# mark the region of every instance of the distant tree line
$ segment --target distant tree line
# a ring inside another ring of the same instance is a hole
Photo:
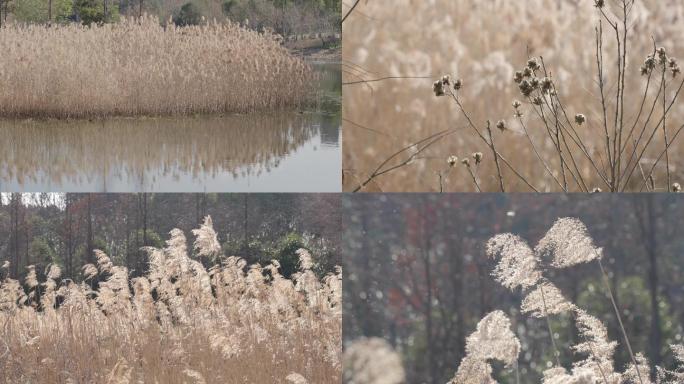
[[[192,236],[190,231],[198,227],[206,215],[210,215],[226,255],[242,257],[250,263],[267,263],[274,258],[280,261],[283,274],[287,276],[297,268],[297,249],[308,248],[317,262],[317,271],[322,275],[338,265],[340,222],[337,198],[333,195],[251,194],[31,194],[11,193],[2,195],[0,202],[0,264],[10,262],[9,275],[14,278],[24,278],[27,265],[36,265],[36,271],[43,272],[49,264],[57,264],[63,269],[63,278],[80,279],[82,265],[95,261],[94,250],[99,249],[110,255],[114,264],[127,266],[133,275],[141,275],[147,270],[147,253],[140,248],[147,246],[162,247],[171,229],[178,228],[184,231],[191,247]],[[210,260],[216,264],[222,260]]]
[[[115,22],[123,15],[137,17],[145,13],[157,15],[162,23],[166,23],[169,19],[177,25],[182,26],[200,24],[203,17],[209,20],[215,19],[219,21],[228,19],[258,30],[270,29],[284,36],[329,32],[339,32],[341,28],[341,0],[160,0],[0,0],[0,25],[6,23],[9,15],[18,22],[35,23],[61,23],[76,22],[84,24]]]

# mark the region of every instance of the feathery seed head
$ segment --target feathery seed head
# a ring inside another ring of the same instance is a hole
[[[529,292],[523,300],[521,306],[521,312],[530,314],[533,317],[542,318],[574,310],[575,306],[570,302],[564,298],[560,290],[554,285],[548,282],[544,282],[536,286],[533,290]]]
[[[50,264],[47,269],[47,270],[46,274],[48,279],[55,280],[57,280],[61,275],[61,270],[59,266],[54,264]]]
[[[286,381],[291,384],[308,384],[308,381],[301,375],[297,373],[293,372],[286,376]]]
[[[351,384],[401,384],[405,382],[405,375],[400,355],[394,351],[390,345],[385,340],[378,338],[363,338],[355,341],[346,347],[343,356],[344,367],[343,372],[343,382]]]
[[[500,234],[491,238],[486,245],[486,251],[488,256],[494,258],[498,258],[499,262],[492,273],[496,280],[505,287],[513,290],[519,287],[525,289],[536,285],[540,280],[542,276],[538,266],[538,258],[526,242],[516,235],[510,234]]]
[[[557,268],[563,268],[589,262],[598,259],[602,258],[602,250],[594,245],[592,238],[589,235],[586,226],[579,220],[575,218],[562,218],[557,220],[541,240],[535,248],[535,252],[542,257],[553,257],[552,265]]]
[[[217,238],[217,234],[214,230],[212,220],[210,216],[206,216],[204,222],[199,229],[193,229],[192,232],[196,237],[194,244],[194,248],[198,251],[198,255],[208,257],[217,255],[220,252],[221,248]]]
[[[83,276],[84,274],[84,279],[87,280],[91,279],[97,275],[98,274],[98,270],[96,266],[92,264],[85,264],[82,268]]]
[[[314,265],[313,260],[309,251],[303,248],[301,248],[295,252],[299,256],[300,266],[301,269],[306,271],[312,269]]]
[[[490,313],[481,319],[478,324],[476,331],[467,338],[466,343],[466,353],[469,355],[485,361],[491,359],[499,360],[509,366],[514,364],[517,360],[521,346],[518,339],[511,330],[511,323],[507,316],[502,311],[498,310]]]

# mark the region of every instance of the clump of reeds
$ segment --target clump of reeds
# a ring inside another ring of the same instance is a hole
[[[486,251],[488,256],[499,261],[491,274],[503,286],[512,290],[521,290],[524,296],[521,305],[521,313],[546,321],[554,361],[544,372],[540,382],[544,384],[681,384],[684,380],[684,345],[670,345],[678,369],[670,370],[655,366],[655,379],[650,376],[652,366],[642,354],[633,352],[602,262],[602,250],[595,245],[584,224],[576,218],[562,218],[557,220],[534,249],[518,236],[508,233],[496,235],[487,242]],[[495,310],[480,320],[475,331],[466,340],[465,355],[452,379],[446,384],[497,384],[492,360],[505,363],[505,369],[514,371],[515,382],[520,383],[518,361],[522,348],[508,317],[503,311]],[[596,263],[604,280],[604,286],[618,321],[622,338],[620,343],[610,340],[607,327],[600,319],[566,299],[560,289],[546,277],[550,269],[563,269],[587,263]],[[404,384],[405,380],[400,357],[383,339],[362,339],[350,343],[344,354],[344,377],[346,383],[361,384]],[[550,317],[563,314],[572,316],[580,341],[570,347],[577,357],[569,371],[559,362],[558,332],[553,331]],[[618,348],[625,348],[632,362],[621,369],[615,366],[614,355]]]
[[[74,24],[51,26],[10,24],[0,30],[0,116],[19,117],[86,117],[116,115],[154,115],[252,111],[297,106],[306,101],[314,76],[310,66],[300,59],[291,55],[281,44],[278,36],[268,33],[259,33],[230,22],[207,22],[200,26],[177,27],[171,23],[162,27],[154,17],[143,17],[139,19],[123,19],[120,23],[88,26]]]
[[[6,278],[0,285],[0,369],[4,382],[57,383],[95,382],[100,383],[162,382],[167,383],[264,382],[304,384],[340,381],[341,374],[341,268],[320,280],[314,273],[311,256],[304,250],[300,251],[300,269],[290,280],[279,273],[277,260],[264,267],[257,264],[249,266],[242,258],[221,255],[209,217],[204,224],[193,232],[197,237],[194,246],[200,258],[221,260],[207,271],[201,261],[189,256],[186,238],[182,231],[174,229],[164,249],[149,248],[149,273],[130,280],[127,268],[114,265],[105,253],[97,251],[97,263],[83,266],[84,281],[78,284],[70,280],[59,281],[59,268],[55,265],[48,267],[46,282],[39,281],[34,268],[30,269],[25,284]]]
[[[651,366],[644,356],[633,351],[630,343],[602,263],[602,250],[595,246],[583,222],[573,218],[563,218],[558,220],[533,250],[523,239],[511,234],[501,234],[490,239],[487,245],[487,255],[500,260],[493,273],[496,280],[511,290],[522,289],[525,296],[521,304],[521,311],[533,317],[546,319],[556,364],[544,371],[542,383],[547,384],[592,384],[596,383],[615,384],[621,383],[640,384],[679,384],[684,377],[683,371],[670,371],[656,366],[657,375],[655,382],[650,379]],[[549,268],[559,269],[596,261],[603,276],[605,288],[611,301],[623,338],[621,346],[629,353],[632,362],[621,373],[615,366],[613,358],[618,343],[609,340],[607,328],[600,319],[590,314],[565,298],[559,288],[546,278],[542,259],[550,261]],[[452,384],[495,383],[491,376],[491,367],[486,363],[487,358],[501,360],[513,367],[518,358],[519,348],[515,335],[509,331],[510,324],[503,313],[493,312],[498,320],[494,323],[490,314],[481,320],[475,333],[468,338],[466,349],[467,355],[461,363]],[[569,372],[559,362],[559,352],[549,318],[561,314],[570,314],[574,319],[581,341],[571,348],[580,357]],[[684,365],[683,345],[671,345],[675,359]],[[473,381],[474,376],[483,378]]]

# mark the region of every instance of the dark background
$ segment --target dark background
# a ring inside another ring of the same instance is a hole
[[[377,336],[385,338],[402,354],[408,383],[444,383],[452,377],[464,354],[465,338],[474,331],[478,321],[491,310],[501,309],[511,317],[513,329],[523,346],[519,359],[522,383],[537,382],[554,357],[544,319],[532,319],[518,312],[522,295],[501,287],[490,275],[496,262],[485,257],[484,245],[495,233],[510,232],[521,235],[533,248],[558,217],[575,216],[585,223],[597,246],[604,248],[604,261],[633,349],[646,355],[652,363],[673,367],[669,343],[682,343],[684,318],[684,241],[680,224],[684,211],[684,201],[677,195],[535,195],[497,194],[411,195],[388,195],[345,196],[343,200],[343,224],[345,232],[343,250],[345,264],[343,328],[345,343],[361,336]],[[602,282],[598,263],[593,263],[547,273],[568,299],[597,316],[608,326],[611,340],[619,342],[616,355],[616,369],[622,371],[629,360],[616,320]],[[561,355],[561,362],[567,369],[579,358],[568,348],[578,340],[571,318],[555,315],[552,323]],[[514,374],[495,364],[495,377],[502,383],[516,382]]]

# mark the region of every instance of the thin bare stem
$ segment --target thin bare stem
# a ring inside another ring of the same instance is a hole
[[[625,329],[616,303],[608,279],[607,273],[606,273],[600,258],[597,258],[598,262],[602,275],[604,284],[609,294],[610,299],[615,313],[618,320],[619,325],[631,359],[635,367],[640,383],[643,384],[643,383],[634,354]]]
[[[466,165],[466,169],[467,168],[477,190],[477,191],[481,193],[482,191],[476,176],[472,170],[470,166],[471,165]]]
[[[499,163],[498,154],[495,147],[494,139],[492,134],[491,125],[488,120],[486,128],[489,136],[490,143],[490,147],[493,153],[500,187],[502,193],[505,193],[505,190],[503,178],[500,167]]]
[[[544,314],[552,343],[554,351],[554,356],[558,367],[562,367],[559,357],[559,351],[556,344],[554,335],[548,314],[543,287],[540,284],[539,288],[541,293],[544,310]]]
[[[523,129],[524,132],[536,156],[542,164],[547,172],[559,186],[564,192],[568,193],[567,186],[566,182],[564,187],[561,183],[556,177],[551,170],[546,162],[540,154],[537,149],[528,131],[524,122],[521,117],[518,117],[518,120]],[[563,167],[562,158],[562,154],[559,149],[559,154],[561,158],[561,167]]]

